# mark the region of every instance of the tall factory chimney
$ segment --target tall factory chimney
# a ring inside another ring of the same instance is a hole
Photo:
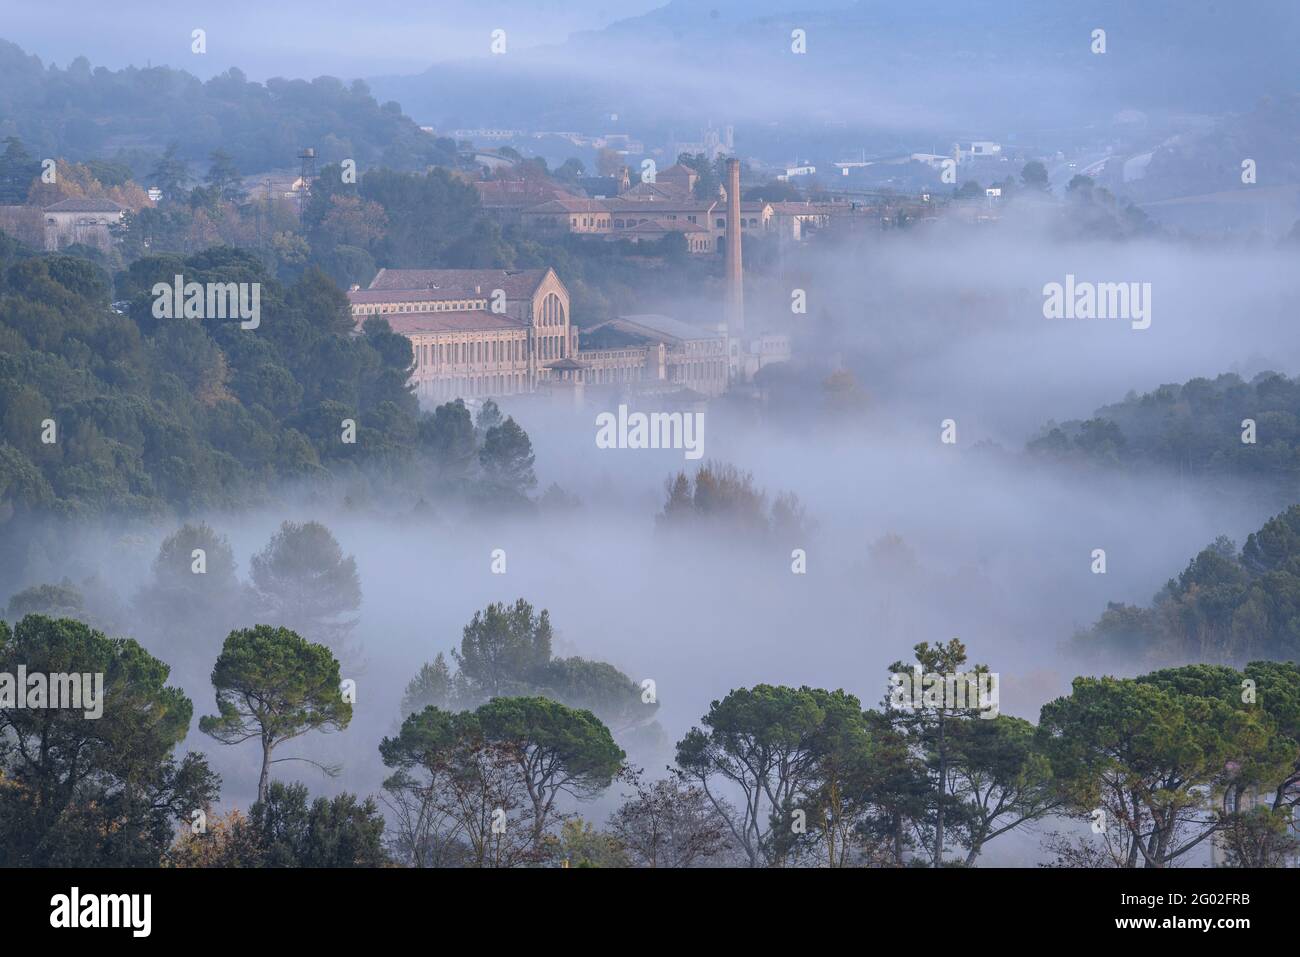
[[[725,317],[729,336],[738,337],[744,330],[743,276],[742,270],[740,184],[740,164],[738,159],[730,158],[727,164],[728,181],[727,188],[726,250],[726,283]]]

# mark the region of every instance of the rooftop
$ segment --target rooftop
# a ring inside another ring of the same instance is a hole
[[[349,291],[347,295],[350,303],[354,305],[389,303],[401,303],[427,301],[451,301],[465,299],[488,298],[490,291],[476,293],[472,290],[427,288],[411,290],[399,289],[390,290],[384,289],[372,289]]]
[[[490,296],[493,289],[503,289],[508,299],[524,299],[532,295],[548,273],[547,269],[514,270],[498,269],[395,269],[381,268],[364,292],[380,291],[425,292],[432,290],[442,294],[437,298],[467,298],[477,296]],[[386,301],[381,299],[365,301]]]
[[[644,333],[652,338],[661,337],[683,340],[718,339],[724,334],[717,330],[697,326],[660,314],[634,314],[620,316],[611,321],[625,331]]]
[[[44,212],[74,212],[119,213],[124,212],[124,207],[110,200],[104,199],[94,199],[82,197],[76,197],[63,200],[52,205],[44,207]]]

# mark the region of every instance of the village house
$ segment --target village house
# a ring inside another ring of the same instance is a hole
[[[126,212],[125,208],[110,200],[81,198],[66,199],[42,209],[44,224],[44,243],[46,249],[52,251],[77,243],[108,249],[112,242],[111,227],[120,223]]]

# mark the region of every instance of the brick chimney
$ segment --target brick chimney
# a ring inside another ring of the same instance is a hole
[[[740,193],[740,164],[738,159],[732,158],[727,161],[728,181],[727,185],[726,268],[726,284],[725,317],[729,335],[738,336],[743,332],[744,320]]]

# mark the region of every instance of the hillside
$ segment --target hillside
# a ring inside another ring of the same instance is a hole
[[[64,69],[44,63],[12,43],[0,39],[0,139],[18,136],[33,155],[73,159],[121,157],[139,172],[170,143],[177,142],[179,159],[206,163],[212,151],[220,149],[239,158],[243,174],[293,167],[301,147],[312,144],[324,163],[354,158],[360,166],[381,163],[393,168],[410,169],[454,161],[454,145],[426,134],[394,102],[380,104],[364,82],[323,76],[311,81],[274,78],[263,84],[248,81],[242,72],[234,68],[205,82],[184,71],[165,66],[111,70],[95,68],[83,56]]]

